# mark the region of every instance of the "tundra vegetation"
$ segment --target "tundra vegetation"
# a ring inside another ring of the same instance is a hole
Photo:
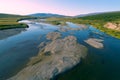
[[[0,30],[6,29],[17,28],[25,28],[29,26],[27,24],[19,23],[18,22],[19,20],[24,19],[28,19],[33,17],[23,16],[18,15],[4,14],[0,14]]]
[[[103,32],[104,32],[112,36],[120,39],[120,11],[116,11],[118,12],[109,12],[97,14],[84,16],[83,17],[79,16],[75,17],[51,17],[47,18],[47,22],[55,25],[66,25],[66,22],[72,22],[78,24],[82,24],[91,25],[100,30]],[[4,14],[0,14],[0,30],[4,29],[19,28],[24,28],[28,27],[27,24],[19,23],[17,22],[20,20],[25,19],[29,19],[33,18],[32,19],[36,17],[23,16],[17,15]],[[104,26],[108,23],[114,24],[112,25],[117,27],[114,28],[111,28]],[[41,20],[40,16],[38,19],[40,18]]]
[[[56,25],[65,25],[66,22],[71,22],[79,24],[82,24],[91,25],[100,30],[103,32],[104,32],[112,36],[120,39],[120,28],[119,30],[113,29],[108,28],[103,25],[107,24],[108,22],[118,25],[120,25],[120,11],[116,12],[111,12],[103,13],[92,15],[81,17],[71,17],[57,18],[48,18],[47,20],[48,22],[53,24]],[[120,26],[116,26],[116,27],[120,27]]]

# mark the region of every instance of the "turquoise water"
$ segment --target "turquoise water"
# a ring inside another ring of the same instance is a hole
[[[91,26],[88,26],[88,28],[81,30],[74,31],[70,30],[65,32],[61,32],[62,36],[64,37],[69,35],[73,35],[77,37],[79,43],[85,45],[88,49],[88,55],[85,59],[81,60],[83,61],[71,70],[67,71],[66,72],[59,75],[54,79],[59,80],[120,80],[120,40],[112,37],[103,33],[96,29]],[[48,32],[54,31],[58,31],[58,27],[47,24],[39,23],[29,23],[29,28],[27,28],[24,30],[19,31],[19,33],[15,33],[14,35],[5,35],[5,37],[4,38],[1,32],[0,35],[0,44],[0,80],[4,80],[14,75],[24,67],[27,65],[24,65],[28,62],[31,57],[37,55],[38,51],[39,51],[38,47],[41,42],[46,41],[46,39],[45,37]],[[89,38],[98,38],[103,40],[104,48],[102,49],[97,49],[90,46],[83,41]],[[74,27],[77,27],[75,24]],[[73,25],[74,24],[70,25],[73,26]],[[14,34],[14,29],[13,32]]]

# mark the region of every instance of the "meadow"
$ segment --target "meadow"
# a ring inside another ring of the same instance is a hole
[[[29,26],[27,24],[19,23],[18,22],[19,20],[27,18],[31,18],[27,16],[24,16],[14,15],[6,14],[0,14],[0,30],[6,29],[17,28],[25,28]]]

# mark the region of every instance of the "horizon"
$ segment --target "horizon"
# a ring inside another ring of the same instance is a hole
[[[73,17],[75,16],[84,15],[97,13],[101,13],[114,12],[120,12],[118,11],[106,11],[104,12],[98,12],[86,13],[74,15],[67,15],[56,13],[44,13],[42,12],[30,13],[23,15],[25,14],[20,14],[8,13],[0,13],[0,14],[4,14],[17,15],[26,16],[34,14],[40,14],[38,13],[43,14],[54,14],[66,16],[72,16],[70,17],[74,16]]]
[[[64,1],[58,0],[43,0],[45,1],[39,0],[16,0],[18,1],[14,0],[2,0],[0,4],[0,13],[12,14],[23,15],[27,15],[37,13],[48,13],[57,14],[69,16],[73,16],[85,14],[94,13],[105,12],[109,12],[120,11],[120,4],[119,6],[120,1],[118,0],[114,1],[116,0],[110,0],[112,1],[106,0],[107,1],[103,0],[99,1],[93,0],[94,1],[88,0],[85,1],[81,0],[73,0],[69,1],[69,0]]]

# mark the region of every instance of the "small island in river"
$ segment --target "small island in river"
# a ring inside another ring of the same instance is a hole
[[[70,69],[74,66],[78,64],[81,60],[81,58],[84,58],[87,54],[87,48],[84,46],[78,43],[77,44],[77,40],[76,37],[72,36],[69,36],[62,39],[58,37],[60,37],[60,33],[56,32],[51,32],[53,33],[48,33],[47,35],[47,39],[53,40],[51,41],[47,44],[41,47],[42,46],[38,46],[41,48],[37,56],[32,58],[31,58],[30,62],[29,62],[27,67],[22,70],[16,75],[9,79],[7,80],[49,80],[62,72],[66,71],[66,70]]]

